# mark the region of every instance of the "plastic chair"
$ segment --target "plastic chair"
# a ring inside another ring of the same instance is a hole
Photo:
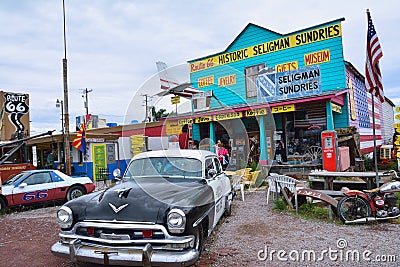
[[[241,176],[237,175],[233,175],[232,177],[232,181],[233,189],[235,192],[240,190],[242,199],[243,202],[244,200],[244,187],[243,178]]]
[[[249,177],[244,183],[244,184],[249,186],[249,188],[255,186],[257,178],[260,176],[258,175],[262,172],[259,170],[257,171],[255,171],[250,174],[249,173]]]
[[[276,191],[279,193],[280,193],[280,188],[278,187],[276,187],[275,178],[274,180],[272,176],[278,176],[278,174],[274,173],[270,173],[270,176],[269,175],[266,180],[268,184],[267,197],[266,195],[267,201],[267,205],[269,202],[269,198],[272,191],[272,200],[274,200],[274,195]]]
[[[302,184],[302,187],[306,188],[306,184],[305,183],[294,178],[289,176],[284,175],[270,174],[270,175],[267,179],[268,184],[269,182],[269,187],[267,193],[267,205],[269,201],[269,195],[271,191],[276,192],[277,188],[279,193],[279,187],[282,186],[282,188],[287,188],[294,195],[295,203],[296,213],[298,213],[298,209],[297,190],[297,184]],[[289,201],[288,204],[290,204]]]

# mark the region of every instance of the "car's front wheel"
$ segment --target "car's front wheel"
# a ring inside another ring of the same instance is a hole
[[[232,212],[232,200],[231,198],[230,200],[228,195],[225,199],[225,208],[224,215],[227,217],[231,216]]]
[[[77,198],[85,194],[86,193],[84,188],[81,186],[73,186],[68,190],[67,195],[67,201],[69,201],[73,199]]]
[[[199,255],[201,255],[201,253],[204,247],[204,233],[203,226],[204,225],[200,224],[195,228],[194,227],[194,231],[195,241],[194,248],[199,251]]]

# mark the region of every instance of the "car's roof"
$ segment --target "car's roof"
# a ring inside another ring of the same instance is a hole
[[[216,156],[216,154],[212,152],[205,150],[180,149],[170,149],[168,150],[160,150],[145,152],[139,154],[133,157],[133,160],[136,159],[152,157],[178,157],[193,158],[201,160],[203,160],[207,157],[212,156]]]
[[[55,170],[49,169],[37,169],[35,170],[26,170],[22,172],[25,173],[30,173],[45,172],[50,172]]]

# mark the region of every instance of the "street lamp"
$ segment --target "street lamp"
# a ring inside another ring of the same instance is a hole
[[[61,107],[61,113],[62,131],[62,141],[61,152],[60,154],[62,158],[61,162],[63,163],[65,169],[65,160],[66,156],[65,155],[65,151],[64,146],[65,148],[64,139],[64,110],[63,101],[58,99],[57,99],[56,103],[56,107],[59,108]]]
[[[62,130],[62,134],[64,134],[64,114],[63,101],[58,99],[56,101],[56,107],[59,108],[61,107],[61,114]]]

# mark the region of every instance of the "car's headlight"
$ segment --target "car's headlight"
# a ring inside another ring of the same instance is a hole
[[[186,218],[185,214],[182,210],[178,209],[170,209],[172,210],[168,213],[167,220],[168,228],[171,233],[180,233],[184,232],[186,223]]]
[[[69,207],[65,206],[63,206],[58,210],[57,214],[57,218],[58,224],[60,228],[70,228],[72,225],[73,219],[73,215],[72,211]]]

